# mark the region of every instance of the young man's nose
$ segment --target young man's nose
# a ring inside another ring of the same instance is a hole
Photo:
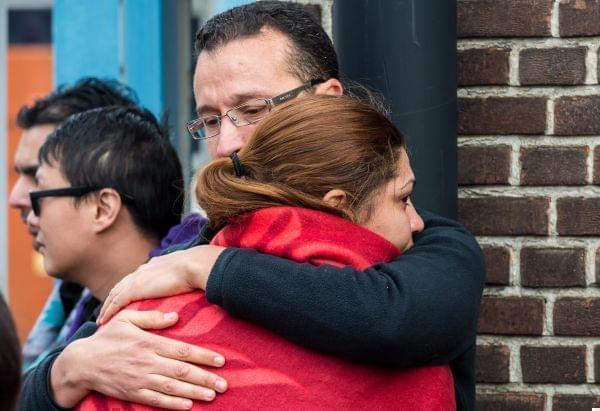
[[[33,210],[30,209],[28,215],[27,213],[26,222],[28,226],[33,228],[36,229],[39,227],[39,217],[34,214]]]

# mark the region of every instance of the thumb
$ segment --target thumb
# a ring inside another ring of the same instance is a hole
[[[115,317],[118,321],[128,322],[141,329],[162,329],[174,325],[178,320],[178,314],[175,312],[164,313],[160,311],[146,311],[124,310]]]

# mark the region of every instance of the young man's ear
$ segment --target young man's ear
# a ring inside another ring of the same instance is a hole
[[[336,208],[340,208],[346,205],[347,199],[347,195],[345,191],[338,189],[332,189],[324,195],[322,199],[330,206]]]
[[[315,86],[315,93],[318,94],[336,95],[339,96],[343,94],[343,87],[341,83],[338,79],[331,78],[323,83],[319,84]]]
[[[115,222],[123,205],[119,193],[115,190],[111,188],[104,188],[97,192],[94,200],[92,200],[93,208],[93,224],[94,230],[98,233],[110,228]]]

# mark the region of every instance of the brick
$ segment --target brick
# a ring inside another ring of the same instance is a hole
[[[600,298],[579,298],[566,297],[557,299],[554,306],[553,321],[555,335],[576,336],[600,336]]]
[[[543,330],[544,314],[544,301],[542,298],[526,297],[484,297],[481,304],[478,325],[478,332],[484,334],[532,335],[541,335]]]
[[[576,197],[572,198],[559,198],[557,201],[557,230],[560,235],[587,236],[596,235],[600,235],[600,198],[585,198]]]
[[[463,135],[484,134],[544,134],[546,127],[546,99],[538,97],[510,97],[506,98],[491,97],[487,98],[458,98],[458,133]]]
[[[595,135],[600,134],[600,96],[595,95],[593,96],[565,96],[555,100],[554,109],[554,131],[555,135]]]
[[[596,270],[596,284],[600,284],[600,247],[596,252],[595,262]]]
[[[594,184],[599,185],[600,185],[600,146],[597,146],[594,151],[594,167],[593,180]]]
[[[589,152],[589,147],[585,146],[538,146],[534,147],[522,147],[520,157],[522,166],[521,171],[521,185],[585,185],[587,178],[587,159]]]
[[[510,250],[506,247],[497,247],[483,246],[482,250],[484,254],[486,266],[486,284],[491,285],[509,285],[510,265]]]
[[[600,396],[586,395],[577,395],[555,394],[552,399],[552,411],[591,411],[593,407],[600,407]]]
[[[588,36],[600,35],[600,2],[597,0],[561,0],[559,6],[559,32],[561,37]]]
[[[549,199],[542,197],[523,198],[501,197],[484,197],[482,198],[460,198],[458,204],[458,218],[470,231],[477,235],[548,235],[548,221]]]
[[[482,383],[505,383],[509,382],[509,365],[510,351],[507,346],[499,345],[493,345],[489,346],[477,346],[476,363],[476,381]]]
[[[509,60],[510,50],[502,48],[487,48],[483,49],[473,49],[461,50],[457,52],[457,80],[458,86],[485,85],[508,85],[509,81]]]
[[[540,37],[551,35],[550,23],[552,8],[552,0],[518,0],[506,1],[488,0],[470,1],[458,0],[457,5],[457,31],[458,37]]]
[[[521,282],[524,287],[563,287],[586,286],[585,275],[586,266],[585,261],[585,249],[581,248],[532,248],[526,247],[521,250]]]
[[[510,176],[511,154],[511,146],[467,146],[458,148],[458,185],[483,185],[490,184],[495,185],[507,184]]]
[[[596,345],[595,347],[594,345],[594,380],[596,384],[600,384],[600,345]]]
[[[521,50],[519,57],[519,77],[521,85],[570,85],[583,84],[586,76],[586,61],[587,48],[583,47],[575,48],[528,49]]]
[[[520,351],[523,382],[528,383],[548,383],[569,384],[586,383],[586,366],[585,362],[586,352],[586,346],[566,347],[562,346],[556,347],[542,347],[522,346]]]
[[[540,393],[522,394],[507,392],[508,393],[486,394],[477,394],[476,399],[476,409],[479,411],[543,411],[544,409],[546,399],[546,395]]]

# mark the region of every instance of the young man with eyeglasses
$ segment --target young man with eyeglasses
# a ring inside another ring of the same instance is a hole
[[[63,123],[49,137],[39,151],[40,165],[36,173],[37,189],[29,193],[33,209],[28,216],[28,222],[39,227],[35,240],[39,251],[44,257],[44,266],[48,274],[85,286],[97,303],[103,301],[114,284],[126,274],[148,260],[148,255],[170,228],[179,222],[183,205],[182,170],[176,153],[169,141],[168,134],[149,111],[132,107],[109,106],[76,114]],[[148,167],[149,161],[162,167]],[[87,316],[95,319],[91,310]]]
[[[14,167],[19,177],[10,191],[9,202],[10,207],[18,209],[24,224],[31,209],[29,192],[36,188],[35,177],[38,167],[38,151],[48,136],[61,123],[73,114],[96,108],[110,105],[131,106],[136,105],[136,97],[132,90],[114,81],[91,78],[84,78],[73,84],[62,86],[30,105],[23,106],[18,112],[16,121],[22,132],[14,159]],[[85,296],[81,285],[57,280],[42,312],[39,316],[23,347],[23,368],[26,370],[36,365],[49,352],[63,343],[76,323],[77,312],[84,303]],[[39,228],[35,225],[27,224],[28,233],[35,239]],[[34,240],[33,247],[38,247]]]
[[[398,260],[360,272],[350,268],[312,267],[247,250],[203,245],[153,259],[122,281],[104,306],[109,314],[132,299],[171,295],[197,288],[205,289],[209,300],[233,314],[266,327],[301,345],[354,361],[399,368],[430,364],[449,363],[453,372],[459,408],[472,409],[474,405],[474,365],[476,318],[483,285],[484,271],[482,254],[473,237],[455,222],[423,212],[426,228],[415,240],[415,246]],[[206,138],[212,158],[228,156],[245,145],[260,116],[252,117],[256,111],[268,116],[268,99],[286,95],[300,87],[311,93],[343,94],[336,56],[330,40],[318,23],[298,4],[273,1],[262,1],[228,11],[209,20],[197,34],[196,45],[198,56],[194,78],[194,92],[199,119],[187,125],[194,137]],[[54,406],[73,406],[92,389],[112,397],[170,409],[190,409],[193,400],[209,401],[226,390],[226,382],[214,374],[227,358],[212,355],[203,348],[158,337],[139,328],[164,328],[176,321],[157,312],[122,311],[96,334],[74,343],[48,360],[40,372],[38,387],[48,390],[42,395]],[[360,287],[355,279],[368,277],[371,287]],[[90,358],[86,353],[100,351],[104,360]],[[105,367],[105,360],[119,366]]]

